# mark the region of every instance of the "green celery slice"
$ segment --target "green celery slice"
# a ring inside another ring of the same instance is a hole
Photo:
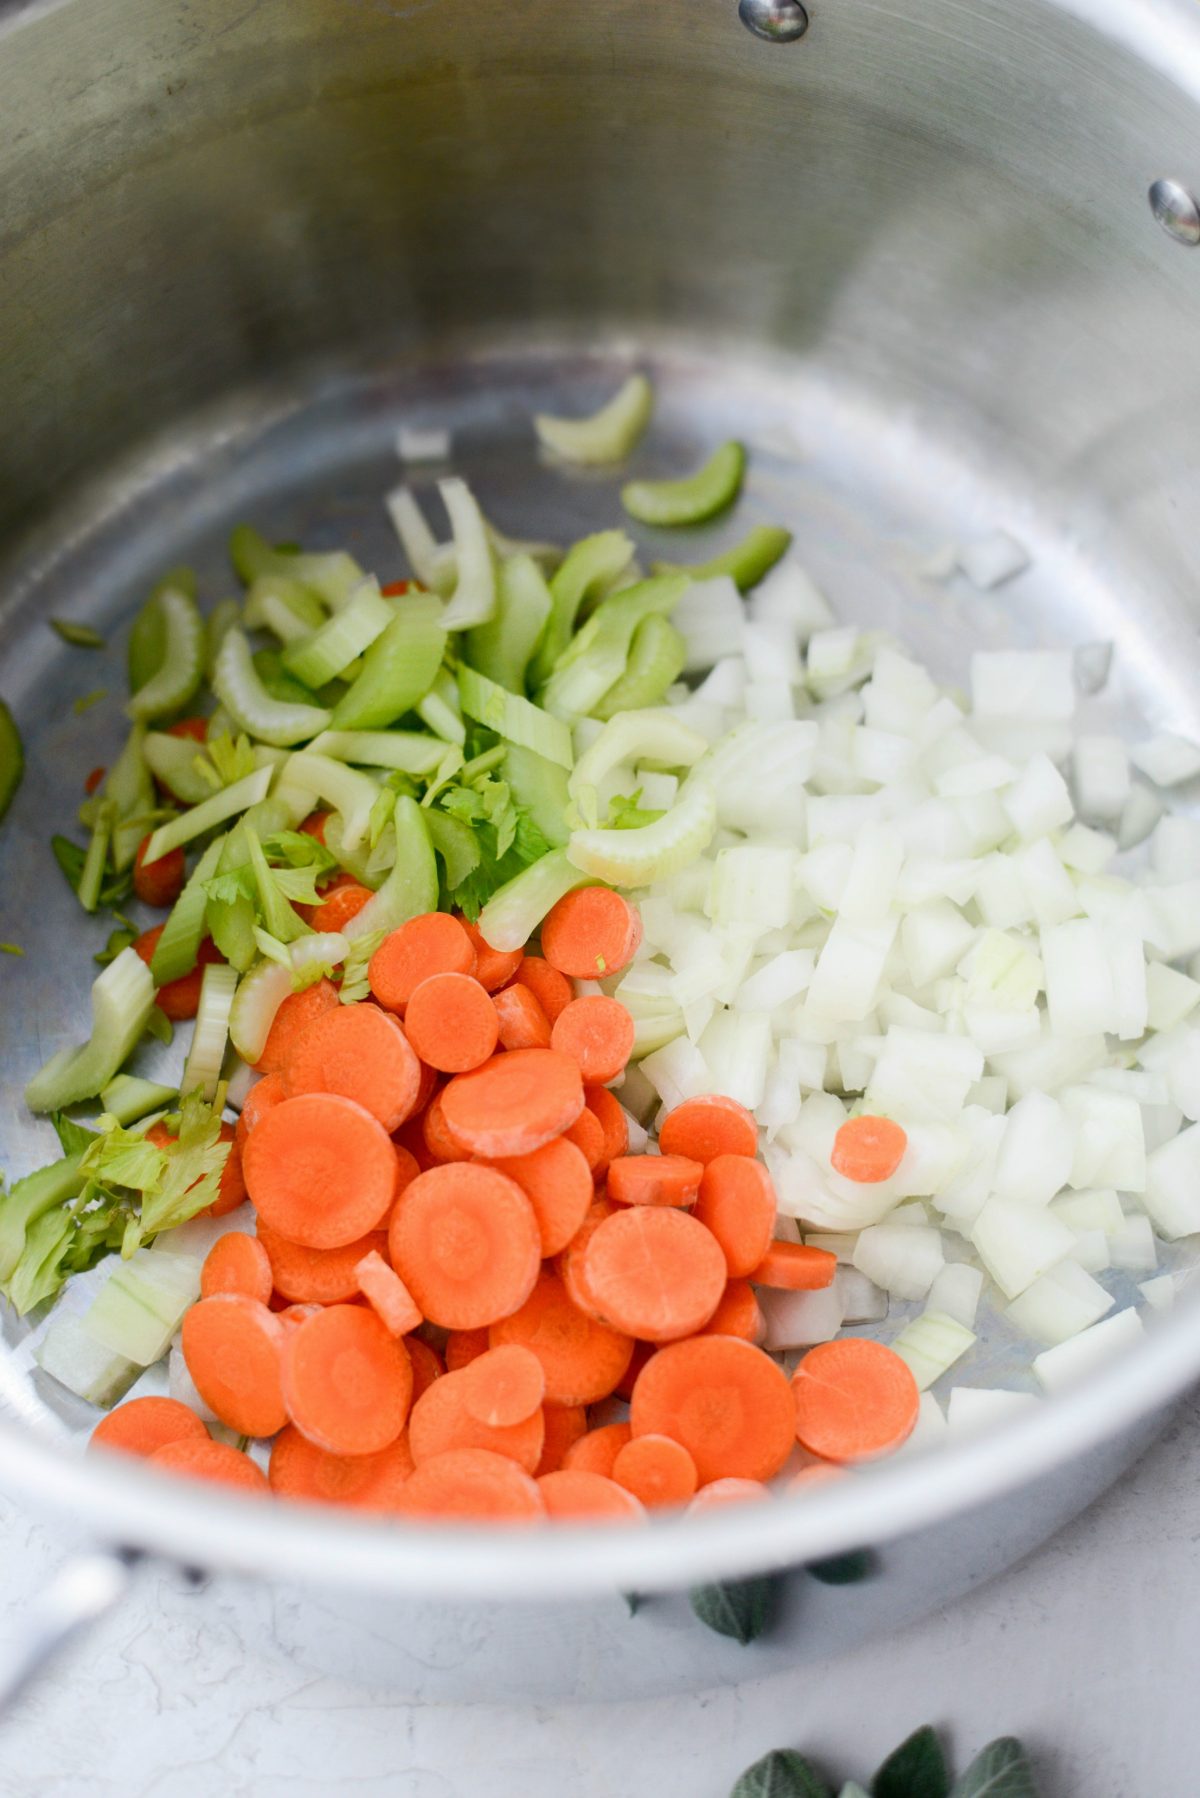
[[[74,1049],[63,1049],[54,1055],[26,1086],[25,1100],[33,1112],[57,1110],[96,1095],[110,1082],[142,1036],[156,998],[150,970],[131,947],[126,949],[95,979],[91,994],[92,1028],[88,1042]]]
[[[216,947],[234,969],[243,972],[251,966],[258,954],[254,933],[257,915],[253,898],[247,892],[239,892],[235,898],[223,899],[209,895],[203,915],[203,923]],[[250,854],[248,832],[244,818],[222,839],[220,859],[215,872],[226,875],[250,864]]]
[[[597,823],[597,792],[604,779],[617,765],[627,762],[635,766],[649,762],[669,768],[692,767],[709,749],[708,740],[671,714],[669,709],[623,712],[613,717],[578,761],[569,779],[569,794],[587,825]]]
[[[673,611],[690,584],[686,576],[674,575],[641,581],[604,599],[567,647],[542,692],[542,704],[557,717],[586,716],[625,672],[633,639],[641,621],[653,614],[666,615]]]
[[[10,710],[4,701],[0,699],[0,820],[4,817],[20,784],[24,770],[24,756],[22,740]]]
[[[685,565],[668,562],[653,563],[654,574],[685,573],[696,583],[729,575],[741,591],[746,592],[755,587],[786,553],[793,540],[791,533],[781,527],[760,525],[752,528],[737,545],[706,563],[697,565]]]
[[[100,892],[107,866],[109,848],[117,810],[111,799],[102,799],[97,812],[79,883],[78,898],[85,912],[94,913],[99,903]]]
[[[272,960],[261,960],[240,981],[232,1003],[228,1023],[230,1040],[238,1054],[252,1066],[262,1054],[276,1011],[293,990],[292,969]]]
[[[142,1371],[137,1364],[96,1342],[88,1333],[80,1317],[55,1314],[34,1354],[39,1367],[60,1384],[87,1402],[108,1409],[122,1397]]]
[[[626,671],[592,708],[593,715],[606,721],[620,712],[656,706],[662,702],[667,691],[683,672],[687,658],[687,645],[682,635],[668,619],[653,613],[641,621],[635,630]]]
[[[504,774],[515,800],[528,814],[547,842],[553,846],[564,846],[570,833],[566,818],[569,801],[568,775],[565,769],[533,751],[520,745],[508,743],[504,746]]]
[[[478,722],[495,731],[505,740],[525,747],[566,769],[573,767],[574,759],[570,730],[567,725],[520,695],[512,693],[465,664],[459,668],[458,689],[464,711]]]
[[[503,563],[499,573],[497,607],[492,619],[472,629],[467,637],[466,660],[474,668],[503,687],[523,695],[527,668],[555,603],[543,573],[531,556],[518,554]]]
[[[649,424],[654,400],[653,387],[643,374],[634,374],[628,378],[611,400],[590,417],[583,419],[562,418],[543,414],[534,416],[535,429],[541,441],[564,461],[585,466],[606,465],[624,460],[637,445]]]
[[[84,1175],[80,1172],[81,1150],[19,1179],[8,1192],[0,1196],[0,1285],[8,1281],[21,1258],[28,1229],[47,1213],[79,1195],[84,1185]]]
[[[223,963],[211,963],[205,967],[193,1038],[181,1080],[181,1092],[188,1093],[199,1090],[204,1099],[211,1101],[216,1093],[229,1034],[229,1019],[239,977],[235,969]]]
[[[335,729],[364,730],[385,728],[423,699],[433,685],[445,653],[447,633],[442,623],[443,604],[432,594],[410,594],[398,601],[394,619],[364,654],[362,671],[335,707],[330,721]]]
[[[127,1074],[119,1074],[101,1091],[100,1100],[104,1111],[124,1127],[171,1105],[178,1099],[178,1089]]]
[[[534,686],[544,684],[571,640],[577,618],[586,602],[603,596],[625,572],[634,556],[634,543],[622,530],[610,530],[588,537],[573,545],[550,581],[553,609],[534,658],[531,674]]]
[[[178,591],[194,601],[197,597],[198,585],[194,571],[187,566],[179,566],[168,571],[156,585],[134,619],[131,629],[127,652],[128,681],[131,694],[135,693],[157,674],[163,663],[166,647],[166,623],[160,598],[167,591]]]
[[[309,687],[316,689],[338,676],[382,635],[395,617],[395,606],[382,596],[375,578],[368,577],[344,607],[311,634],[289,644],[282,653],[283,667]]]
[[[523,948],[544,918],[558,900],[577,887],[592,884],[591,878],[569,861],[565,850],[556,849],[541,857],[493,893],[480,912],[478,927],[486,942],[498,950],[507,951]]]
[[[241,613],[245,629],[269,629],[284,645],[300,640],[320,628],[326,621],[326,609],[314,593],[296,580],[280,574],[266,574],[251,582]]]
[[[221,645],[228,630],[237,624],[241,613],[241,608],[237,599],[227,598],[217,603],[206,622],[205,675],[210,679]]]
[[[177,737],[165,732],[147,732],[143,744],[143,754],[150,771],[169,791],[174,797],[186,805],[198,804],[213,794],[214,786],[197,767],[204,751],[191,737]]]
[[[240,579],[248,587],[262,576],[282,577],[312,590],[332,610],[341,610],[364,577],[364,572],[351,555],[341,551],[322,553],[286,552],[275,549],[252,527],[241,524],[231,534],[228,551]]]
[[[118,873],[123,872],[134,861],[138,847],[148,832],[148,815],[156,805],[154,786],[144,752],[146,726],[140,723],[133,726],[120,755],[110,769],[103,790],[103,797],[115,804],[117,816],[111,848],[113,866]]]
[[[84,1317],[83,1326],[89,1336],[104,1347],[146,1368],[162,1357],[189,1307],[198,1299],[200,1290],[200,1263],[195,1258],[141,1248],[130,1259],[119,1264],[102,1287]]]
[[[287,747],[315,736],[330,723],[330,711],[314,705],[282,702],[272,698],[260,680],[245,633],[235,627],[228,631],[218,654],[212,677],[213,688],[222,704],[240,729],[270,745]]]
[[[704,781],[688,781],[673,807],[655,822],[633,829],[586,829],[573,832],[566,853],[572,865],[586,874],[620,887],[641,887],[668,876],[693,863],[706,849],[716,830],[717,812],[714,794]]]
[[[445,742],[417,732],[397,731],[357,731],[332,729],[324,732],[312,741],[306,753],[319,754],[350,764],[385,768],[419,777],[435,773],[446,755]]]
[[[169,915],[151,961],[150,972],[155,986],[163,986],[189,973],[196,965],[203,935],[208,901],[203,884],[217,873],[227,838],[222,837],[210,844],[200,858]]]
[[[451,523],[455,556],[456,581],[452,595],[442,616],[442,624],[446,630],[464,630],[485,623],[493,616],[496,606],[496,582],[493,555],[482,513],[466,483],[458,477],[440,480],[438,486]]]
[[[390,931],[411,918],[437,909],[439,888],[436,859],[424,812],[411,798],[402,795],[397,798],[393,819],[397,850],[396,862],[383,884],[363,908],[346,926],[343,934],[350,940],[381,930]]]
[[[640,522],[654,526],[676,526],[704,522],[728,508],[737,497],[743,480],[746,458],[744,447],[732,439],[719,448],[702,468],[684,480],[638,481],[627,484],[621,492],[622,503],[629,514]]]
[[[181,847],[211,829],[246,810],[266,797],[274,772],[273,767],[265,766],[216,793],[210,798],[157,828],[152,835],[146,849],[144,864],[149,865],[176,847]]]
[[[339,813],[343,822],[343,846],[352,852],[368,838],[371,810],[379,795],[379,786],[372,777],[330,757],[307,750],[292,754],[284,772],[289,787],[305,788],[311,793],[313,801],[322,800]]]
[[[446,872],[446,887],[451,894],[480,864],[481,855],[474,833],[461,820],[434,807],[426,810],[426,825],[436,853],[441,856]]]
[[[461,701],[457,684],[448,670],[443,668],[438,673],[430,690],[415,708],[418,716],[431,732],[445,742],[461,748],[465,743],[466,731],[462,718]]]
[[[158,597],[164,632],[163,660],[156,672],[134,692],[126,706],[127,715],[136,722],[150,722],[179,711],[194,698],[204,677],[207,645],[205,626],[194,599],[180,589],[168,588]]]

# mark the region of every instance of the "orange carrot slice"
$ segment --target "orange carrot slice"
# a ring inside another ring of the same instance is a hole
[[[598,1226],[584,1250],[584,1279],[587,1292],[600,1317],[627,1335],[655,1342],[670,1342],[700,1330],[711,1317],[726,1287],[725,1256],[712,1234],[683,1211],[641,1206],[620,1209]]]
[[[288,1097],[314,1093],[336,1094],[351,1099],[368,1111],[388,1133],[398,1129],[413,1111],[421,1081],[417,1057],[397,1021],[374,1005],[364,1003],[340,1006],[319,1016],[297,1038],[281,1072]]]
[[[837,1130],[830,1158],[832,1169],[847,1179],[860,1183],[878,1183],[888,1179],[897,1171],[907,1146],[907,1135],[900,1125],[887,1118],[863,1114],[847,1119]]]
[[[495,993],[506,985],[515,975],[523,958],[522,952],[498,950],[487,943],[477,925],[463,918],[462,924],[472,944],[476,956],[475,976],[489,993]]]
[[[563,1010],[574,999],[574,990],[569,980],[540,956],[523,955],[516,974],[516,981],[530,992],[537,1001],[541,1011],[551,1027]]]
[[[244,1169],[248,1190],[261,1220],[279,1234],[308,1248],[335,1248],[356,1240],[378,1225],[392,1205],[396,1179],[396,1158],[390,1138],[377,1119],[355,1101],[337,1094],[310,1093],[289,1099],[267,1113],[251,1134],[246,1146]]]
[[[687,1100],[670,1113],[663,1123],[660,1133],[660,1146],[664,1154],[679,1154],[706,1164],[719,1156],[736,1155],[753,1158],[757,1155],[758,1133],[753,1114],[735,1100],[722,1095],[707,1095]]]
[[[919,1406],[919,1389],[906,1363],[891,1348],[866,1338],[844,1337],[810,1348],[798,1366],[792,1381],[796,1419],[796,1434],[803,1447],[827,1461],[839,1463],[866,1461],[891,1452],[905,1441],[915,1425]]]
[[[609,1090],[603,1086],[585,1085],[585,1106],[601,1124],[604,1134],[604,1151],[594,1170],[598,1178],[604,1178],[611,1162],[627,1154],[629,1138],[627,1118],[619,1102]]]
[[[610,1477],[619,1452],[633,1438],[629,1422],[620,1422],[589,1430],[568,1448],[563,1457],[564,1468],[590,1472]]]
[[[770,1497],[770,1489],[761,1481],[739,1478],[722,1478],[710,1482],[700,1488],[688,1507],[690,1514],[720,1507],[727,1504],[760,1501]]]
[[[279,1072],[288,1060],[299,1038],[309,1025],[323,1014],[339,1007],[340,1001],[337,987],[328,979],[322,979],[302,991],[289,994],[283,1001],[274,1017],[263,1049],[256,1066],[266,1074]]]
[[[272,1436],[287,1420],[280,1384],[280,1355],[286,1333],[264,1303],[237,1293],[225,1293],[202,1299],[190,1308],[183,1320],[181,1346],[189,1374],[206,1405],[227,1427],[247,1436]]]
[[[468,1163],[455,1163],[431,1169],[412,1182],[397,1205],[389,1230],[390,1259],[425,1317],[447,1329],[466,1329],[492,1323],[519,1309],[534,1288],[540,1262],[540,1236],[531,1204],[517,1183],[491,1167]]]
[[[616,1203],[629,1206],[688,1207],[696,1202],[703,1173],[703,1164],[682,1157],[663,1155],[620,1156],[609,1165],[607,1181],[608,1196]]]
[[[340,933],[374,896],[372,889],[351,881],[336,887],[313,909],[311,919],[312,928],[319,933]]]
[[[531,1153],[570,1127],[584,1107],[583,1089],[578,1067],[570,1058],[552,1049],[532,1049],[499,1054],[473,1072],[454,1076],[439,1097],[445,1120],[454,1136],[469,1146],[473,1153],[490,1159]]]
[[[405,1340],[413,1371],[413,1405],[432,1383],[447,1371],[445,1364],[436,1351],[419,1337],[411,1335]]]
[[[423,1145],[427,1155],[434,1164],[470,1160],[472,1152],[468,1146],[457,1138],[449,1128],[446,1122],[441,1092],[429,1104],[425,1113],[422,1126]]]
[[[590,1315],[596,1316],[596,1307],[587,1286],[585,1257],[588,1244],[601,1223],[618,1212],[619,1208],[606,1198],[597,1198],[593,1200],[578,1231],[568,1246],[557,1259],[556,1269],[572,1302]]]
[[[691,1453],[701,1485],[727,1476],[766,1481],[779,1472],[793,1451],[796,1409],[785,1373],[765,1352],[732,1337],[700,1336],[661,1348],[645,1366],[634,1389],[630,1417],[633,1435],[663,1434],[679,1442]]]
[[[259,1221],[258,1239],[269,1257],[274,1290],[291,1303],[327,1305],[351,1300],[359,1289],[356,1270],[363,1257],[373,1250],[383,1253],[388,1245],[386,1232],[374,1231],[349,1244],[330,1250],[310,1249],[289,1241]]]
[[[713,1314],[701,1333],[735,1336],[752,1343],[760,1343],[765,1332],[765,1320],[755,1292],[749,1281],[740,1278],[729,1281]]]
[[[367,974],[371,990],[378,1002],[391,1012],[403,1012],[415,988],[423,980],[436,973],[456,972],[468,975],[475,971],[475,954],[470,938],[460,921],[445,913],[428,913],[411,919],[387,936],[371,958]]]
[[[819,1248],[780,1240],[772,1243],[763,1259],[751,1272],[749,1277],[754,1284],[795,1291],[821,1290],[832,1284],[837,1270],[837,1256]]]
[[[552,1519],[601,1520],[605,1522],[635,1523],[644,1518],[644,1509],[637,1496],[629,1489],[602,1475],[579,1469],[562,1469],[542,1476],[536,1481],[548,1515]]]
[[[573,1124],[563,1134],[563,1140],[571,1143],[579,1149],[585,1158],[593,1181],[600,1179],[607,1170],[607,1162],[605,1158],[605,1132],[596,1114],[585,1103],[585,1107]]]
[[[628,1365],[633,1347],[631,1338],[595,1320],[573,1304],[561,1280],[552,1272],[543,1272],[521,1309],[493,1325],[488,1335],[493,1346],[516,1343],[532,1351],[544,1369],[546,1398],[560,1404],[589,1404],[611,1394]]]
[[[541,1362],[530,1350],[517,1343],[490,1349],[472,1361],[464,1372],[462,1391],[464,1406],[472,1418],[493,1428],[520,1425],[541,1408],[546,1393],[546,1378]]]
[[[400,1337],[419,1326],[424,1318],[404,1283],[377,1251],[372,1250],[357,1263],[355,1272],[359,1288],[391,1336]]]
[[[541,1458],[544,1440],[544,1425],[540,1405],[524,1418],[510,1426],[490,1425],[474,1417],[467,1407],[473,1364],[460,1372],[450,1372],[430,1386],[413,1407],[409,1427],[410,1450],[417,1465],[448,1451],[466,1448],[481,1448],[511,1458],[531,1474]]]
[[[578,1148],[564,1138],[557,1138],[527,1156],[500,1159],[494,1164],[520,1186],[532,1206],[539,1230],[542,1256],[548,1259],[564,1250],[581,1227],[593,1198],[593,1183],[586,1160]]]
[[[586,1083],[602,1085],[616,1078],[624,1069],[633,1050],[635,1033],[633,1020],[626,1008],[615,999],[601,995],[589,995],[574,1000],[563,1010],[552,1029],[551,1042],[554,1048],[573,1057]]]
[[[611,889],[598,886],[576,889],[557,902],[541,925],[542,954],[548,963],[566,976],[597,981],[620,971],[633,959],[642,938],[641,918],[636,909]]]
[[[405,1013],[405,1028],[413,1048],[425,1064],[442,1072],[459,1073],[479,1067],[494,1053],[499,1036],[499,1022],[495,1004],[479,982],[471,976],[455,973],[442,973],[429,976],[412,991]]]
[[[461,1370],[489,1349],[489,1331],[485,1325],[475,1328],[449,1331],[445,1345],[445,1370],[453,1372]]]
[[[174,1399],[163,1397],[142,1397],[125,1402],[108,1413],[93,1429],[89,1442],[89,1450],[97,1447],[148,1458],[170,1443],[183,1440],[209,1441],[207,1427],[189,1407]]]
[[[150,1465],[166,1472],[189,1478],[236,1488],[248,1494],[265,1495],[269,1490],[266,1478],[249,1456],[228,1445],[212,1440],[202,1441],[189,1439],[175,1441],[164,1446],[150,1457]]]
[[[499,990],[492,998],[497,1021],[499,1043],[506,1050],[551,1047],[551,1026],[532,991],[518,982]]]
[[[777,1209],[776,1194],[769,1174],[763,1164],[740,1155],[723,1155],[713,1158],[704,1169],[694,1216],[714,1233],[724,1252],[730,1278],[746,1277],[763,1262],[772,1244]]]
[[[463,1520],[471,1522],[526,1523],[545,1516],[545,1506],[536,1482],[510,1458],[481,1449],[462,1449],[438,1455],[418,1466],[403,1489],[399,1507],[406,1515],[435,1518],[439,1521]]]
[[[372,1310],[356,1305],[337,1305],[325,1309],[285,1334],[282,1359],[282,1392],[289,1418],[307,1439],[334,1454],[370,1454],[386,1448],[400,1435],[408,1416],[413,1380],[411,1363],[402,1341],[392,1338]]]
[[[265,1305],[269,1301],[273,1288],[271,1263],[264,1247],[256,1238],[243,1232],[229,1232],[217,1240],[206,1258],[201,1271],[200,1293],[205,1298],[221,1293],[241,1293]]]
[[[696,1466],[687,1448],[666,1435],[648,1434],[632,1438],[616,1455],[611,1478],[636,1496],[647,1509],[672,1507],[684,1504],[696,1493],[698,1481]]]
[[[587,1413],[583,1405],[559,1405],[547,1403],[543,1405],[544,1439],[542,1455],[534,1472],[536,1478],[559,1469],[568,1450],[587,1431]]]
[[[354,1456],[333,1455],[309,1442],[294,1426],[288,1426],[276,1437],[271,1450],[268,1478],[271,1489],[277,1497],[376,1512],[394,1512],[398,1507],[399,1494],[415,1467],[404,1432],[391,1445],[374,1453]]]

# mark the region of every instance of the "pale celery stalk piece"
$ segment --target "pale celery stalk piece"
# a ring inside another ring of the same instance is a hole
[[[567,770],[575,763],[569,726],[518,694],[513,693],[463,664],[459,669],[458,689],[463,709],[473,719],[498,733],[504,740],[527,748]]]
[[[305,750],[292,754],[284,772],[289,787],[308,789],[314,801],[320,799],[333,807],[341,816],[343,823],[343,844],[351,852],[366,840],[369,832],[371,810],[379,795],[379,786],[372,777],[328,756]]]
[[[165,636],[165,650],[162,662],[154,675],[132,695],[126,706],[127,715],[136,722],[149,722],[178,711],[194,697],[204,677],[207,645],[205,625],[194,599],[178,588],[167,588],[159,597]]]
[[[132,948],[125,948],[93,983],[91,997],[92,1029],[86,1044],[58,1051],[26,1086],[26,1103],[33,1112],[48,1112],[97,1095],[114,1077],[143,1034],[155,1002],[155,988],[149,969]]]
[[[352,765],[384,768],[418,777],[430,775],[439,769],[447,752],[445,742],[420,733],[398,730],[344,730],[332,729],[322,733],[309,744],[306,753],[321,755]]]
[[[567,815],[569,800],[568,775],[565,769],[519,744],[505,744],[504,775],[518,804],[522,806],[550,845],[563,847],[570,836]]]
[[[118,1264],[85,1314],[83,1324],[87,1334],[104,1347],[144,1367],[154,1364],[166,1351],[187,1310],[200,1295],[200,1264],[192,1258],[141,1248],[128,1260]]]
[[[204,935],[205,918],[208,902],[204,886],[218,871],[227,838],[221,837],[210,844],[201,857],[169,915],[150,964],[151,975],[155,986],[162,986],[188,973],[196,964],[200,944]]]
[[[639,372],[629,377],[610,401],[588,418],[573,419],[541,414],[534,416],[535,429],[542,443],[564,461],[584,466],[606,465],[622,461],[634,450],[648,426],[653,409],[654,395],[651,382]]]
[[[571,641],[577,618],[587,602],[601,599],[625,573],[634,557],[635,545],[622,530],[609,530],[583,539],[571,547],[549,582],[553,606],[532,663],[531,676],[535,686],[546,682]]]
[[[266,690],[255,668],[249,643],[242,629],[234,627],[227,632],[216,659],[212,677],[214,692],[239,729],[267,744],[288,747],[316,736],[330,724],[331,714],[327,709],[313,705],[275,700]]]
[[[206,621],[205,659],[205,675],[211,682],[211,676],[220,647],[228,630],[236,625],[241,615],[241,608],[237,599],[227,598],[216,605]]]
[[[78,897],[85,912],[94,913],[98,907],[100,891],[107,865],[109,848],[116,816],[116,807],[111,799],[102,799],[99,805],[80,879]]]
[[[584,823],[590,827],[597,825],[597,793],[606,776],[621,763],[640,765],[651,761],[669,768],[692,767],[704,756],[709,747],[707,739],[672,715],[669,709],[619,713],[611,719],[576,763],[569,780],[569,793]]]
[[[276,1011],[293,990],[292,969],[272,960],[263,959],[242,977],[231,1005],[228,1023],[229,1037],[237,1053],[247,1062],[254,1063],[261,1057]]]
[[[397,849],[396,862],[383,884],[357,915],[347,924],[343,933],[350,942],[378,931],[391,931],[411,918],[438,909],[439,886],[435,853],[423,812],[413,799],[402,795],[397,800],[393,818]]]
[[[553,607],[553,600],[543,572],[531,555],[523,554],[510,557],[502,563],[498,578],[497,607],[492,619],[470,631],[466,659],[479,672],[514,692],[523,693],[528,666]]]
[[[414,708],[417,714],[433,733],[444,741],[461,747],[465,743],[466,731],[463,723],[459,690],[454,678],[446,668],[440,668],[430,689]]]
[[[672,575],[639,582],[604,599],[563,652],[540,697],[545,708],[561,718],[589,714],[628,669],[632,641],[640,625],[651,616],[665,616],[674,610],[690,584],[685,575]]]
[[[753,527],[738,544],[703,564],[688,565],[662,561],[651,564],[653,574],[685,573],[697,584],[728,574],[742,593],[754,588],[787,552],[792,542],[792,534],[782,527],[759,525]]]
[[[486,623],[496,610],[496,574],[493,554],[482,513],[465,481],[452,477],[439,481],[438,486],[451,523],[455,551],[456,581],[453,593],[442,616],[442,624],[446,630],[464,630]]]
[[[626,511],[641,523],[653,526],[677,526],[701,523],[726,510],[736,498],[742,485],[746,459],[744,447],[732,439],[720,447],[693,476],[677,480],[631,482],[622,489],[621,499]]]
[[[43,1339],[34,1351],[34,1357],[41,1369],[61,1385],[87,1402],[108,1409],[125,1394],[143,1370],[137,1363],[98,1342],[88,1331],[80,1317],[73,1315],[56,1315],[50,1320]]]
[[[584,873],[618,887],[641,887],[680,871],[695,861],[708,846],[716,830],[717,814],[714,795],[706,782],[690,778],[673,807],[653,823],[634,829],[583,829],[572,832],[566,852],[571,864]]]
[[[239,576],[247,587],[264,575],[281,576],[311,590],[332,610],[340,610],[364,577],[364,571],[346,551],[292,553],[276,550],[252,527],[240,524],[231,534],[229,545],[230,555]]]
[[[589,884],[589,878],[569,861],[566,850],[554,850],[538,859],[493,893],[480,912],[478,927],[485,941],[496,950],[510,951],[522,948],[557,901],[577,887]]]
[[[591,708],[592,716],[606,720],[623,711],[655,706],[663,702],[667,692],[684,671],[687,661],[687,644],[681,632],[665,617],[652,614],[639,623],[634,633],[625,672]]]
[[[121,873],[134,861],[138,847],[147,833],[147,815],[157,803],[150,770],[144,757],[145,725],[135,722],[118,758],[110,769],[103,790],[104,796],[116,806],[117,820],[112,836],[111,858],[114,869]]]
[[[119,1074],[101,1091],[100,1098],[104,1112],[123,1126],[127,1126],[170,1106],[178,1097],[178,1089],[127,1074]]]
[[[229,1034],[229,1017],[239,978],[237,970],[223,963],[210,963],[204,970],[193,1038],[181,1080],[181,1092],[188,1093],[198,1090],[207,1101],[211,1101],[216,1093]]]
[[[157,828],[152,834],[143,859],[145,865],[151,864],[175,848],[182,846],[266,798],[274,770],[270,767],[264,767],[214,794],[210,798]]]
[[[199,744],[189,737],[178,737],[165,732],[148,732],[144,738],[143,751],[149,770],[169,791],[175,798],[187,805],[200,804],[214,793],[213,782],[199,769],[203,754]]]
[[[297,581],[276,573],[260,575],[251,583],[242,608],[242,622],[247,630],[268,629],[284,644],[295,642],[318,630],[326,620],[326,609],[316,595]]]
[[[414,495],[407,486],[401,486],[386,495],[385,504],[392,523],[415,577],[421,585],[433,591],[439,591],[436,578],[439,545]]]
[[[315,690],[344,673],[387,628],[396,615],[395,606],[382,596],[375,577],[367,577],[345,606],[310,635],[287,645],[281,658],[287,671]]]

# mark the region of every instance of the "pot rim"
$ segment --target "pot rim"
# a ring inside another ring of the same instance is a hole
[[[92,1524],[98,1537],[114,1545],[153,1552],[177,1563],[404,1597],[464,1601],[555,1601],[634,1590],[649,1592],[791,1567],[901,1537],[1025,1485],[1170,1402],[1200,1373],[1200,1294],[1192,1294],[1154,1325],[1143,1341],[1073,1387],[978,1438],[885,1462],[844,1480],[817,1483],[798,1496],[654,1522],[635,1531],[571,1526],[506,1533],[462,1526],[404,1526],[316,1507],[273,1505],[158,1475],[114,1457],[72,1457],[9,1417],[0,1416],[5,1488]]]

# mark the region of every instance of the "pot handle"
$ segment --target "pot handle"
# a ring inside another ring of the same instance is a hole
[[[114,1608],[128,1591],[140,1555],[129,1549],[97,1549],[75,1556],[57,1571],[50,1583],[26,1609],[17,1638],[6,1653],[0,1655],[0,1717],[5,1716],[29,1686],[74,1639]]]

